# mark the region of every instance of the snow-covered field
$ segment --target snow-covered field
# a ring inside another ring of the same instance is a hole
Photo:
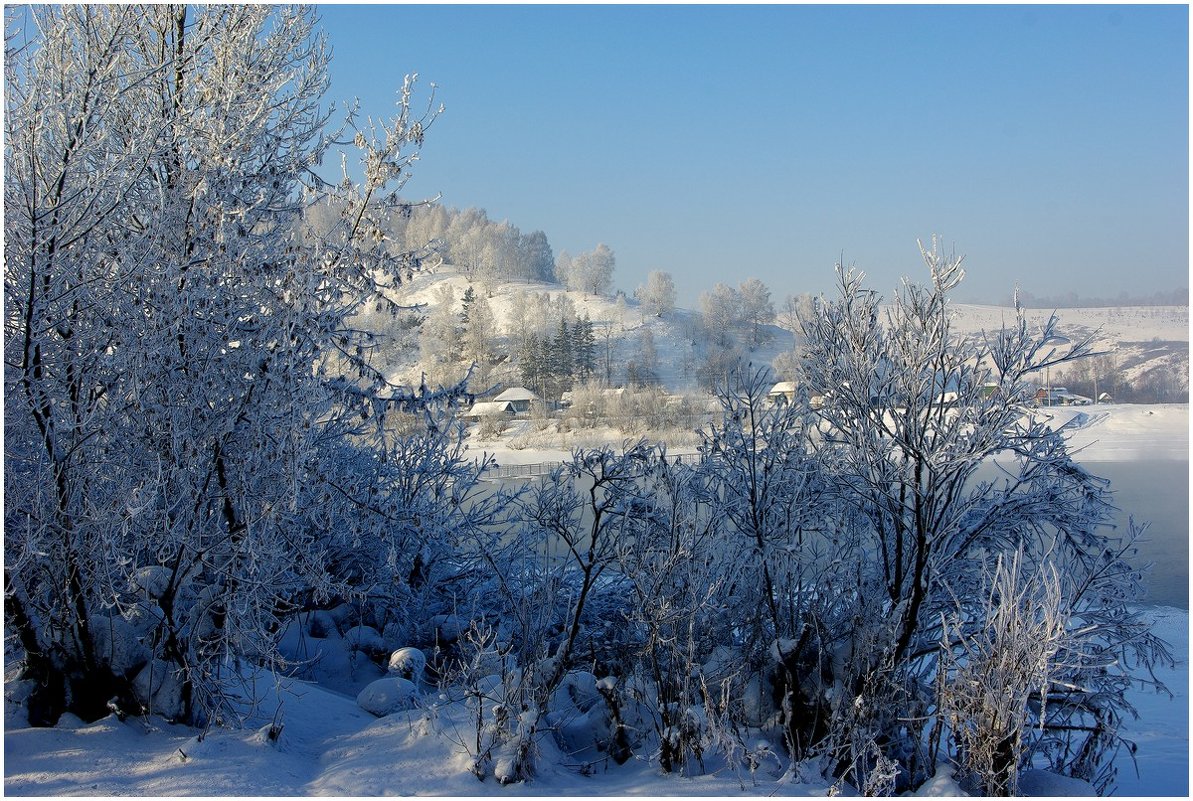
[[[364,795],[403,794],[489,796],[534,795],[716,795],[825,795],[831,789],[823,783],[804,783],[785,773],[785,764],[764,765],[754,776],[724,767],[702,777],[667,777],[643,760],[599,768],[594,775],[580,775],[548,735],[541,740],[538,778],[528,784],[503,787],[490,780],[481,784],[468,771],[468,758],[461,744],[470,732],[464,707],[426,687],[417,708],[378,719],[358,706],[353,696],[359,683],[343,676],[329,688],[296,681],[269,690],[254,722],[243,730],[213,730],[200,740],[196,731],[155,718],[120,721],[113,716],[87,725],[68,715],[55,729],[29,729],[17,704],[5,703],[5,793],[11,795]],[[1188,611],[1156,606],[1149,610],[1158,631],[1173,644],[1179,664],[1159,674],[1175,694],[1174,698],[1136,691],[1132,698],[1142,715],[1127,728],[1139,745],[1136,768],[1125,754],[1119,759],[1119,795],[1187,796],[1189,785],[1188,690]],[[1059,424],[1076,417],[1071,441],[1085,460],[1188,459],[1188,405],[1132,406],[1121,405],[1052,410]],[[564,458],[564,450],[499,450],[500,458],[542,461]],[[1058,795],[1075,788],[1036,775],[1024,784],[1035,795]],[[960,790],[944,770],[919,794],[956,795]],[[279,701],[285,725],[276,743],[265,735],[277,707]]]
[[[1112,354],[1125,382],[1134,382],[1151,370],[1162,370],[1171,376],[1175,386],[1187,392],[1189,385],[1189,319],[1187,306],[1159,306],[1155,307],[1111,307],[1058,309],[1056,313],[1060,321],[1059,331],[1074,341],[1091,336],[1097,350]],[[1012,310],[1004,307],[957,304],[952,307],[956,329],[963,333],[993,332],[1014,319]],[[1053,312],[1049,310],[1033,309],[1025,312],[1029,325],[1042,325]]]

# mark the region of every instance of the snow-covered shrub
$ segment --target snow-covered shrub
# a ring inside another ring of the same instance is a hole
[[[984,599],[986,608],[984,625],[969,631],[955,620],[946,623],[942,633],[939,705],[951,736],[957,743],[957,759],[973,790],[988,795],[1018,795],[1017,778],[1025,750],[1029,746],[1032,718],[1044,719],[1049,689],[1065,660],[1074,658],[1069,632],[1071,614],[1054,564],[1038,565],[1032,573],[1026,573],[1022,550],[1005,559],[997,557]]]
[[[1072,342],[1060,335],[1055,315],[1036,331],[1021,311],[1003,330],[969,338],[952,332],[948,295],[962,279],[961,259],[936,250],[921,248],[932,281],[927,287],[906,282],[885,307],[856,272],[841,269],[839,298],[818,303],[802,331],[805,340],[799,378],[808,395],[821,395],[811,436],[821,497],[836,501],[840,513],[804,533],[822,544],[831,559],[806,585],[835,603],[814,621],[821,638],[819,665],[827,667],[828,725],[817,747],[832,754],[858,788],[887,771],[869,745],[878,744],[882,758],[899,764],[897,787],[916,786],[932,773],[938,757],[926,747],[942,740],[936,708],[939,646],[946,629],[973,637],[994,623],[984,598],[983,567],[991,556],[1023,553],[1024,564],[1052,568],[1063,578],[1056,619],[1068,617],[1067,634],[1084,641],[1072,651],[1090,656],[1072,659],[1058,651],[1037,674],[1055,677],[1037,701],[1049,707],[1018,762],[1044,761],[1051,769],[1105,787],[1118,738],[1116,722],[1125,709],[1125,664],[1167,659],[1166,648],[1146,630],[1129,604],[1138,589],[1138,572],[1124,561],[1135,534],[1114,535],[1108,484],[1074,463],[1066,448],[1065,435],[1031,414],[1032,377],[1090,355],[1090,339]],[[978,472],[996,456],[1001,473],[995,481]],[[973,665],[995,665],[1005,655],[993,653]]]
[[[417,688],[413,682],[397,676],[387,676],[369,683],[357,696],[357,703],[363,709],[379,717],[383,717],[397,711],[409,708],[417,702]]]
[[[498,780],[525,779],[532,775],[535,741],[544,727],[552,700],[570,672],[585,664],[607,665],[622,662],[625,654],[617,654],[617,641],[602,641],[615,610],[624,609],[624,592],[615,568],[617,546],[631,527],[642,470],[653,456],[653,448],[638,443],[617,454],[611,448],[576,452],[572,462],[563,465],[544,481],[530,487],[509,506],[506,533],[489,541],[484,560],[493,571],[489,601],[490,612],[503,628],[501,654],[517,667],[516,681],[505,684],[501,720],[491,744],[485,747],[485,764],[491,764]],[[476,653],[497,646],[497,638],[486,632]]]

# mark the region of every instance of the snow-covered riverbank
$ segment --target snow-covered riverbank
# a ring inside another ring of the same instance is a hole
[[[29,729],[12,705],[5,708],[5,793],[9,795],[331,795],[354,796],[397,794],[476,796],[536,795],[713,796],[767,795],[824,796],[830,788],[783,778],[778,765],[739,775],[727,769],[697,778],[665,777],[645,761],[634,760],[587,777],[568,768],[568,759],[545,737],[539,775],[532,783],[509,788],[477,781],[467,770],[467,757],[459,739],[469,736],[469,723],[461,706],[425,695],[422,708],[378,719],[361,709],[351,697],[309,684],[292,681],[281,695],[285,724],[280,740],[272,743],[258,727],[268,728],[274,703],[262,704],[262,717],[244,730],[212,730],[200,742],[196,731],[156,719],[119,721],[113,716],[86,726],[69,715],[56,729]],[[1151,611],[1158,631],[1183,655],[1177,667],[1159,672],[1174,693],[1174,698],[1136,690],[1132,697],[1141,719],[1127,723],[1127,732],[1138,744],[1137,771],[1125,753],[1119,761],[1119,795],[1188,795],[1188,612],[1158,607]],[[943,774],[921,790],[926,794],[958,794],[958,787]],[[1061,792],[1054,783],[1044,789]]]
[[[764,766],[752,777],[726,768],[698,778],[666,777],[645,760],[607,766],[595,775],[580,775],[548,737],[543,739],[539,775],[532,783],[510,787],[478,782],[468,771],[465,743],[470,725],[462,705],[427,693],[418,709],[378,719],[358,707],[348,686],[329,688],[289,681],[280,693],[270,688],[259,719],[244,730],[214,729],[199,741],[196,731],[155,719],[118,721],[114,716],[86,725],[68,715],[56,729],[29,729],[18,705],[5,703],[5,793],[11,795],[348,795],[411,794],[485,796],[534,795],[644,795],[651,796],[826,795],[830,788],[821,783],[801,783],[783,775],[783,765]],[[1141,717],[1126,724],[1127,734],[1139,744],[1135,765],[1125,752],[1119,759],[1118,795],[1187,795],[1189,787],[1188,689],[1189,617],[1186,609],[1150,607],[1157,632],[1172,644],[1178,664],[1158,672],[1175,697],[1135,690],[1131,697]],[[1188,406],[1102,406],[1049,410],[1059,423],[1074,420],[1071,442],[1084,461],[1181,460],[1188,461]],[[529,452],[507,449],[498,455],[508,463],[566,459],[566,450]],[[925,794],[957,794],[960,788],[944,772],[920,791]],[[271,697],[281,700],[285,726],[277,743],[264,735],[276,707]],[[1059,793],[1062,786],[1046,783],[1038,792]]]

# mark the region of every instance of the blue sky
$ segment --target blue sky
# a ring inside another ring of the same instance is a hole
[[[673,273],[685,306],[719,281],[734,285],[753,275],[767,283],[777,301],[788,293],[833,291],[833,264],[841,258],[869,274],[872,287],[889,295],[902,276],[926,280],[915,242],[938,234],[968,258],[961,298],[1007,298],[1016,284],[1038,296],[1074,292],[1086,296],[1135,295],[1189,286],[1188,8],[1181,6],[324,6],[318,10],[334,52],[330,99],[360,98],[364,113],[387,114],[405,73],[416,72],[424,90],[433,82],[446,111],[432,127],[406,196],[442,195],[447,206],[480,208],[527,231],[544,230],[556,253],[610,245],[617,257],[615,284],[631,292],[652,268]]]

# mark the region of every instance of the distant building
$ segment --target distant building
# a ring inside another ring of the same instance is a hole
[[[510,403],[512,408],[515,413],[528,413],[532,403],[539,400],[538,396],[532,391],[524,387],[512,387],[507,389],[494,398],[493,402],[502,403]]]
[[[1092,399],[1069,391],[1066,387],[1060,386],[1042,387],[1037,390],[1035,400],[1037,406],[1050,406],[1089,405],[1093,403]]]
[[[477,402],[466,412],[462,416],[464,419],[473,420],[502,416],[513,416],[515,412],[512,403],[507,401],[504,402],[498,401]]]
[[[775,384],[768,393],[768,400],[775,405],[786,405],[794,402],[797,389],[795,382],[789,381],[784,381]]]

